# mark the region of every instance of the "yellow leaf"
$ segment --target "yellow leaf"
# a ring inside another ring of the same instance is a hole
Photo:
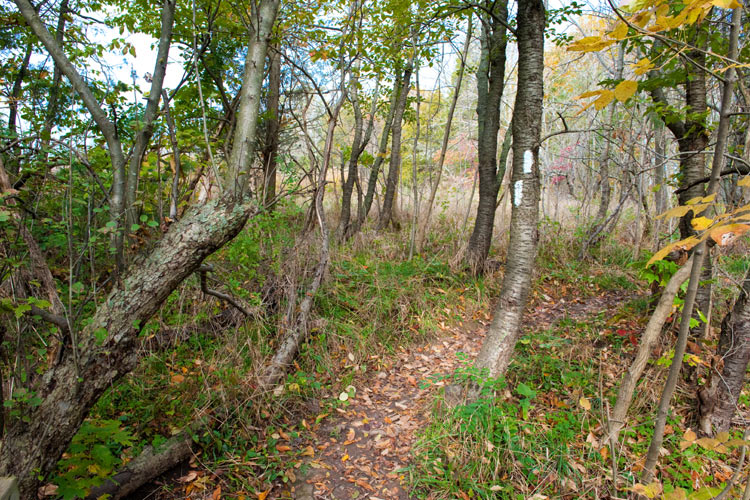
[[[645,74],[653,68],[654,64],[647,58],[643,58],[636,63],[630,66],[634,69],[635,74],[639,76]]]
[[[579,401],[580,406],[586,410],[589,411],[591,410],[591,405],[590,401],[586,398],[585,397],[581,397]]]
[[[177,374],[173,376],[172,377],[172,382],[176,384],[180,384],[180,383],[184,382],[185,378],[183,375]]]
[[[741,7],[741,4],[736,1],[738,0],[711,0],[711,4],[717,7],[725,9],[733,9]]]
[[[613,30],[609,35],[612,39],[621,40],[627,37],[628,31],[628,26],[624,22],[620,22]]]
[[[258,500],[266,500],[267,497],[271,490],[270,487],[268,490],[258,493],[257,494]]]
[[[696,434],[693,430],[689,429],[684,433],[683,438],[685,440],[691,442],[695,441],[697,439],[697,435]]]
[[[662,485],[657,480],[647,485],[644,485],[640,483],[636,483],[630,490],[638,494],[645,496],[650,499],[655,498],[661,493],[662,489]]]
[[[729,440],[730,434],[726,431],[722,431],[724,432],[721,432],[716,435],[716,439],[721,443],[725,443]]]
[[[676,217],[682,217],[690,211],[692,207],[689,206],[679,205],[657,216],[659,218],[664,218],[666,219]]]
[[[649,267],[652,263],[660,260],[667,256],[671,252],[674,250],[679,249],[689,250],[699,243],[702,240],[700,240],[694,236],[685,239],[671,244],[664,247],[655,253],[647,263],[645,267]]]
[[[613,44],[617,40],[605,40],[598,36],[590,36],[571,42],[567,48],[568,51],[591,52],[599,51]]]
[[[625,102],[637,91],[638,87],[638,83],[634,81],[628,80],[624,80],[615,87],[614,92],[614,96],[621,102]]]
[[[308,456],[313,457],[314,455],[314,451],[312,446],[308,445],[302,452],[301,455],[304,456]]]
[[[742,235],[750,229],[750,225],[742,224],[729,224],[717,227],[710,231],[710,236],[719,246],[725,246],[732,242],[737,237]]]
[[[686,205],[695,205],[699,203],[709,203],[711,202],[715,199],[716,195],[714,192],[714,194],[704,197],[696,197],[691,199],[686,202]]]
[[[750,187],[750,175],[747,175],[738,181],[738,186],[745,187]]]
[[[598,96],[602,94],[602,90],[600,89],[601,90],[590,91],[583,93],[578,96],[577,95],[577,99],[581,99],[591,97]]]
[[[713,220],[703,216],[695,218],[691,219],[691,224],[694,229],[698,231],[701,231],[706,229],[712,224]]]
[[[342,462],[346,462],[350,458],[348,454],[345,454],[341,459]]]
[[[607,90],[603,90],[601,94],[598,99],[594,101],[594,105],[596,110],[601,110],[611,103],[615,96],[614,92]]]
[[[687,493],[681,488],[677,488],[671,492],[663,494],[663,500],[687,500]]]

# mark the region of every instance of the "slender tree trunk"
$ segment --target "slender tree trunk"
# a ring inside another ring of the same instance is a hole
[[[401,75],[399,75],[394,84],[394,88],[391,97],[389,110],[384,125],[377,154],[370,173],[361,211],[358,215],[358,219],[355,228],[353,228],[352,233],[356,233],[364,223],[366,218],[370,211],[377,187],[377,182],[381,167],[386,155],[389,137],[395,114],[401,88]]]
[[[692,265],[691,259],[672,276],[662,292],[660,299],[646,326],[640,340],[637,354],[624,376],[620,386],[612,416],[609,420],[609,439],[612,450],[616,449],[620,430],[624,427],[628,410],[632,401],[636,386],[645,368],[654,346],[661,332],[667,318],[674,308],[674,299],[683,283],[688,279]]]
[[[446,157],[448,145],[450,137],[452,123],[461,88],[472,35],[472,23],[473,15],[469,15],[467,33],[460,57],[458,74],[449,109],[442,142],[440,154],[437,167],[437,172],[436,177],[431,186],[429,198],[427,202],[427,211],[424,221],[419,227],[416,241],[417,241],[416,247],[418,252],[422,250],[427,232],[429,231],[429,226],[436,195],[440,182]]]
[[[14,139],[17,135],[17,125],[18,103],[21,98],[23,87],[23,81],[26,75],[33,50],[33,44],[29,43],[24,54],[23,59],[16,75],[8,101],[9,110],[8,119],[8,127],[10,135]],[[20,166],[15,155],[15,147],[11,149],[11,153],[8,164],[8,169],[11,174],[16,175]]]
[[[54,121],[57,115],[59,106],[60,89],[62,80],[62,73],[57,63],[54,63],[53,80],[50,90],[47,109],[45,115],[45,120],[42,133],[42,146],[44,150],[48,146]],[[60,4],[58,22],[55,34],[55,41],[61,47],[63,46],[65,31],[65,26],[67,21],[69,9],[69,0],[63,0]]]
[[[145,111],[142,120],[142,128],[137,132],[129,164],[127,187],[126,193],[127,213],[126,230],[139,221],[139,211],[136,205],[139,176],[143,159],[153,134],[155,120],[158,114],[164,79],[166,74],[167,63],[171,42],[177,0],[164,0],[161,12],[161,24],[160,37],[156,63],[154,67],[150,90]]]
[[[642,476],[643,482],[650,482],[658,459],[664,435],[664,430],[672,396],[675,390],[680,372],[689,334],[689,321],[692,315],[700,280],[704,257],[707,245],[704,239],[695,248],[691,273],[682,313],[679,334],[675,347],[673,361],[660,401],[654,431],[645,462]],[[720,173],[724,164],[724,153],[726,149],[731,115],[731,103],[736,77],[736,70],[732,66],[725,72],[725,81],[722,89],[720,115],[717,131],[717,140],[712,164],[711,177],[707,191],[709,195],[715,193],[718,187]],[[732,33],[730,37],[728,57],[733,60],[737,57],[742,8],[733,8],[732,21]]]
[[[479,185],[479,199],[476,220],[467,251],[467,259],[469,266],[477,272],[482,272],[491,246],[497,198],[500,182],[497,171],[497,151],[501,104],[504,86],[507,38],[505,25],[508,17],[507,0],[500,0],[493,3],[492,17],[486,14],[479,15],[482,21],[481,56],[477,77],[478,157]]]
[[[182,170],[181,165],[181,153],[176,133],[176,126],[170,110],[170,104],[166,90],[162,90],[164,106],[163,106],[172,153],[173,174],[169,210],[169,216],[173,221],[178,219],[179,189],[179,182]]]
[[[411,83],[411,76],[413,69],[413,61],[411,61],[404,70],[401,80],[401,89],[399,93],[399,97],[394,114],[392,129],[392,138],[390,164],[386,184],[386,189],[378,225],[379,230],[385,229],[391,223],[397,228],[398,222],[393,215],[394,203],[399,182],[401,162],[401,146],[402,124],[404,114]]]
[[[661,214],[665,212],[667,208],[666,164],[664,129],[663,123],[659,121],[654,126],[654,137],[655,149],[654,160],[655,164],[654,177],[654,182],[658,188],[655,194],[655,209],[657,214]],[[656,247],[660,247],[661,243],[662,219],[658,217],[655,221],[655,230],[654,228]]]
[[[409,260],[413,259],[416,240],[416,230],[418,221],[419,209],[418,163],[418,148],[421,130],[420,123],[420,116],[421,94],[419,76],[419,66],[417,66],[415,73],[415,87],[417,98],[416,104],[415,129],[414,140],[412,152],[412,194],[413,198],[412,203],[412,222],[409,247]]]
[[[368,125],[365,132],[359,97],[357,71],[352,74],[350,85],[350,96],[355,116],[355,132],[350,154],[346,176],[342,186],[342,206],[339,224],[339,234],[342,239],[349,237],[352,233],[351,216],[351,199],[358,173],[358,164],[359,158],[364,151],[371,138],[374,125],[374,117],[376,110],[378,89],[379,85],[376,84]]]
[[[270,52],[269,63],[269,86],[267,98],[267,114],[265,142],[262,154],[264,169],[263,188],[266,209],[273,210],[276,193],[277,157],[279,145],[280,125],[280,110],[281,60],[278,50],[274,48]]]
[[[530,288],[537,248],[540,184],[538,158],[543,100],[544,43],[545,10],[541,0],[518,0],[518,25],[517,34],[519,55],[518,70],[518,87],[512,120],[513,140],[512,185],[512,208],[508,257],[503,283],[496,311],[477,359],[477,367],[488,370],[488,375],[493,378],[502,375],[510,362],[516,342],[521,332],[520,327]]]

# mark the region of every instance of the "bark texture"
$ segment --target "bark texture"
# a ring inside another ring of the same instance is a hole
[[[405,110],[411,83],[411,75],[414,68],[410,62],[403,72],[401,88],[394,113],[392,127],[392,137],[391,152],[389,170],[386,182],[386,190],[383,203],[383,208],[379,218],[378,229],[384,229],[391,224],[397,225],[394,215],[394,204],[400,176],[401,160],[401,141],[403,117]]]
[[[518,8],[518,27],[517,34],[519,55],[518,72],[519,82],[513,114],[512,210],[508,259],[497,309],[477,359],[477,366],[488,371],[489,377],[496,377],[503,374],[510,362],[515,345],[520,333],[521,321],[528,297],[537,249],[540,184],[538,158],[543,100],[543,62],[545,15],[545,9],[541,0],[520,0]]]
[[[272,50],[269,59],[269,88],[267,96],[267,115],[264,146],[262,153],[264,170],[263,185],[264,198],[266,208],[272,209],[276,198],[276,185],[277,163],[276,157],[278,153],[280,130],[280,98],[281,76],[281,58],[277,50]]]
[[[736,409],[740,393],[745,382],[748,363],[750,359],[750,299],[750,275],[745,275],[741,293],[732,310],[725,317],[722,323],[719,346],[710,381],[700,393],[700,417],[702,430],[708,434],[729,430]]]
[[[190,274],[196,270],[204,258],[222,246],[240,231],[253,210],[252,205],[219,201],[195,208],[179,222],[171,226],[170,230],[157,244],[148,257],[132,266],[132,270],[110,294],[97,310],[90,324],[79,334],[80,344],[77,364],[70,350],[64,353],[61,362],[47,371],[36,384],[35,392],[43,400],[38,407],[29,409],[29,423],[16,420],[8,423],[0,452],[0,475],[17,475],[24,498],[35,494],[37,475],[31,472],[38,468],[43,475],[50,472],[93,405],[107,388],[136,366],[139,358],[138,335],[141,329],[175,288]]]
[[[500,0],[491,4],[492,15],[482,14],[481,57],[477,74],[478,162],[479,196],[477,214],[467,250],[467,260],[470,267],[478,272],[482,271],[491,246],[497,198],[501,180],[498,176],[497,167],[497,151],[500,120],[500,109],[504,88],[507,39],[506,23],[508,16],[507,0]]]

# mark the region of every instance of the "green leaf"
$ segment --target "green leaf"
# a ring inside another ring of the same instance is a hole
[[[516,391],[519,395],[524,396],[528,398],[532,398],[536,397],[537,393],[537,392],[532,389],[527,385],[524,383],[519,383],[517,387],[516,386]]]

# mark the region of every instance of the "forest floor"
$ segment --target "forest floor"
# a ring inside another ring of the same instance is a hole
[[[418,431],[430,420],[433,406],[441,401],[440,394],[447,378],[463,365],[473,363],[489,323],[489,315],[479,310],[473,317],[453,327],[446,327],[433,342],[402,349],[394,355],[376,360],[382,369],[374,374],[369,372],[351,383],[357,392],[348,399],[348,407],[338,409],[312,429],[311,445],[315,455],[309,459],[307,472],[299,475],[291,491],[279,487],[278,498],[292,497],[298,500],[328,499],[332,500],[359,499],[381,500],[410,498],[406,477]],[[618,309],[633,292],[608,291],[588,297],[569,297],[555,300],[542,293],[526,312],[524,334],[547,329],[563,318],[573,321],[581,321],[604,312]]]

